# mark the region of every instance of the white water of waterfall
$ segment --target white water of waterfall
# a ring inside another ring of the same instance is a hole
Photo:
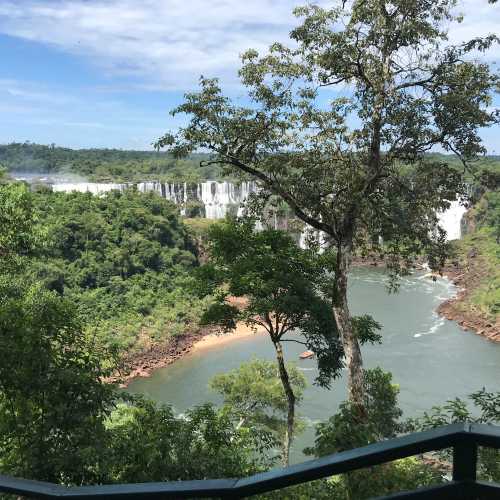
[[[52,185],[52,190],[56,192],[89,192],[95,195],[100,195],[110,191],[115,190],[121,191],[125,190],[129,186],[126,184],[100,183],[93,183],[80,182],[76,183],[58,183]]]
[[[165,183],[150,181],[133,184],[91,183],[82,182],[76,183],[56,183],[52,184],[53,191],[62,192],[89,192],[98,196],[113,190],[123,191],[127,188],[135,185],[140,192],[154,192],[180,206],[182,216],[186,213],[185,206],[190,201],[200,201],[204,206],[206,219],[223,219],[231,209],[237,210],[238,215],[242,215],[243,211],[242,205],[251,193],[257,191],[257,186],[255,182],[243,182],[238,185],[228,182],[207,181],[196,185],[190,185],[186,183]]]
[[[250,194],[257,191],[259,186],[254,182],[243,182],[239,185],[229,182],[208,181],[194,185],[186,183],[163,183],[149,181],[135,184],[136,188],[141,192],[148,192],[152,191],[180,206],[182,215],[186,214],[185,205],[192,200],[201,202],[204,206],[206,219],[220,219],[225,217],[230,210],[234,210],[238,215],[242,215],[244,210],[243,204]],[[52,190],[60,192],[89,192],[95,195],[101,195],[112,190],[123,191],[134,184],[98,183],[77,182],[73,183],[65,182],[57,183],[52,184]],[[448,210],[438,214],[440,226],[446,231],[448,240],[461,238],[461,221],[466,209],[459,201],[452,201]],[[300,236],[299,245],[304,249],[307,245],[308,233],[313,230],[306,228]],[[319,234],[320,243],[324,243],[324,235]]]
[[[463,216],[467,209],[457,200],[451,202],[450,208],[445,211],[438,214],[439,224],[441,228],[445,230],[447,235],[446,237],[448,241],[462,238],[461,237],[461,223]]]

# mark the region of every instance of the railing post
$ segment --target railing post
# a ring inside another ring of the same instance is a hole
[[[453,481],[467,481],[473,489],[477,476],[477,445],[475,441],[468,436],[467,436],[455,444],[453,448]],[[476,497],[467,493],[467,488],[464,492],[463,499],[473,499]]]

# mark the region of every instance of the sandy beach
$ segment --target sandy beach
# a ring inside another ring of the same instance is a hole
[[[261,335],[265,333],[264,328],[255,329],[250,327],[243,323],[238,323],[234,331],[227,333],[211,333],[202,337],[194,343],[191,349],[191,352],[217,347],[231,342],[238,339],[249,337],[253,335]]]

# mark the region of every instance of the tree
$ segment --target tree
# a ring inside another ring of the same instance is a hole
[[[2,471],[21,476],[66,483],[86,481],[95,479],[92,465],[99,450],[104,430],[104,420],[114,400],[113,388],[102,383],[102,378],[110,374],[102,369],[100,357],[84,334],[82,324],[75,312],[73,304],[37,283],[33,283],[25,271],[31,257],[42,245],[41,233],[35,225],[37,217],[33,207],[31,195],[25,186],[12,184],[0,187],[0,348],[3,357],[0,366],[0,467]]]
[[[27,186],[20,184],[6,184],[0,186],[0,263],[1,267],[0,272],[5,272],[14,268],[18,268],[22,258],[33,253],[40,242],[42,234],[35,226],[37,219],[36,214],[33,208],[33,201]]]
[[[132,188],[121,192],[113,191],[99,198],[88,193],[35,192],[30,195],[30,202],[38,215],[33,228],[46,233],[43,255],[30,259],[29,266],[33,281],[41,281],[48,289],[56,291],[73,302],[85,318],[86,327],[95,329],[96,336],[106,347],[115,349],[120,354],[143,347],[140,342],[165,340],[174,330],[181,334],[196,325],[196,314],[201,315],[201,305],[195,298],[184,293],[183,281],[191,268],[197,265],[196,249],[188,232],[181,220],[174,204],[154,193],[140,193]]]
[[[364,371],[364,406],[368,417],[361,421],[359,417],[359,406],[349,401],[342,402],[337,413],[324,422],[318,424],[316,428],[316,437],[314,446],[305,450],[306,453],[318,457],[363,446],[395,437],[406,429],[406,424],[401,421],[402,412],[398,404],[399,387],[392,383],[392,375],[377,368]],[[442,481],[442,474],[422,462],[419,458],[412,457],[344,474],[338,478],[335,498],[356,499],[372,498],[406,490],[438,483]]]
[[[468,398],[473,405],[473,410],[470,409],[469,401],[458,398],[446,401],[442,406],[435,406],[429,411],[424,413],[423,417],[409,421],[411,426],[416,432],[454,423],[466,422],[475,422],[485,424],[500,425],[500,392],[489,392],[483,389],[470,394]],[[500,482],[500,451],[492,448],[484,447],[478,447],[478,475],[481,480]],[[449,449],[438,454],[450,463],[451,458]]]
[[[256,232],[253,220],[244,219],[237,221],[229,220],[209,227],[211,263],[201,267],[196,285],[201,294],[208,293],[215,295],[216,299],[206,312],[202,321],[208,324],[217,324],[228,330],[234,329],[238,320],[254,327],[263,328],[268,334],[275,350],[280,379],[287,399],[287,424],[283,457],[283,463],[288,465],[290,446],[294,435],[296,395],[285,363],[283,349],[283,342],[296,342],[315,352],[318,362],[319,374],[316,381],[320,386],[329,387],[331,380],[337,376],[342,365],[343,352],[331,309],[327,287],[329,280],[325,280],[331,264],[329,253],[319,256],[313,251],[299,250],[288,234],[272,229]],[[231,303],[231,297],[243,298],[238,305]]]
[[[274,441],[268,433],[251,427],[237,429],[227,412],[218,410],[212,406],[207,404],[187,410],[184,415],[176,416],[170,406],[161,406],[141,398],[133,398],[129,405],[119,405],[107,422],[106,451],[103,455],[103,475],[107,482],[133,482],[166,481],[228,477],[240,477],[267,470],[274,462],[267,456]]]
[[[365,400],[363,405],[368,414],[368,419],[360,424],[358,413],[358,406],[349,401],[342,402],[338,412],[327,421],[317,425],[315,443],[314,447],[307,449],[307,453],[318,457],[363,446],[386,439],[395,437],[403,428],[400,420],[402,412],[398,405],[399,387],[392,383],[392,375],[378,368],[364,371]]]
[[[438,147],[457,155],[465,168],[471,168],[474,159],[485,151],[477,130],[499,122],[498,112],[489,108],[491,96],[499,81],[486,64],[474,61],[473,55],[487,50],[498,39],[492,35],[456,45],[447,42],[445,25],[460,19],[451,13],[456,0],[356,0],[331,9],[309,6],[296,9],[295,14],[303,19],[302,24],[291,32],[292,47],[275,42],[262,58],[255,49],[245,52],[240,76],[249,94],[249,105],[233,104],[222,92],[217,80],[200,78],[201,91],[185,94],[185,100],[172,114],[185,113],[191,117],[187,125],[174,135],[168,133],[156,143],[180,157],[200,149],[212,153],[211,163],[222,165],[225,171],[253,177],[262,184],[262,197],[270,192],[279,195],[304,223],[327,234],[336,252],[333,308],[346,353],[350,399],[359,405],[363,405],[363,377],[361,349],[352,324],[347,297],[348,274],[353,252],[367,245],[386,255],[388,264],[395,274],[404,272],[414,255],[426,252],[432,269],[440,266],[446,254],[445,235],[438,225],[436,211],[444,209],[462,192],[462,172],[426,153]],[[380,235],[384,242],[383,248],[378,243]]]
[[[278,435],[283,445],[283,452],[287,445],[286,436],[288,401],[275,363],[263,360],[254,359],[249,362],[241,364],[239,368],[226,373],[217,374],[210,382],[210,387],[224,397],[224,403],[229,412],[237,418],[237,428],[244,426],[270,431]],[[289,375],[290,384],[295,396],[295,405],[300,404],[306,383],[304,375],[293,365],[287,365],[286,369]]]

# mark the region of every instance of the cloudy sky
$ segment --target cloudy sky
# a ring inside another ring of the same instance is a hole
[[[149,149],[152,142],[168,129],[175,129],[181,119],[169,117],[168,111],[182,100],[183,92],[194,88],[200,74],[220,77],[227,92],[237,97],[244,94],[236,78],[240,53],[249,47],[263,49],[274,40],[284,41],[295,22],[290,10],[301,0],[0,0],[0,143],[28,140],[74,147],[108,147]],[[454,41],[500,31],[500,3],[490,6],[486,0],[461,0],[460,9],[466,20],[449,34]],[[483,137],[490,151],[500,155],[500,135],[498,129],[484,132]],[[487,56],[493,64],[500,61],[500,47]],[[330,4],[325,0],[318,3]]]

